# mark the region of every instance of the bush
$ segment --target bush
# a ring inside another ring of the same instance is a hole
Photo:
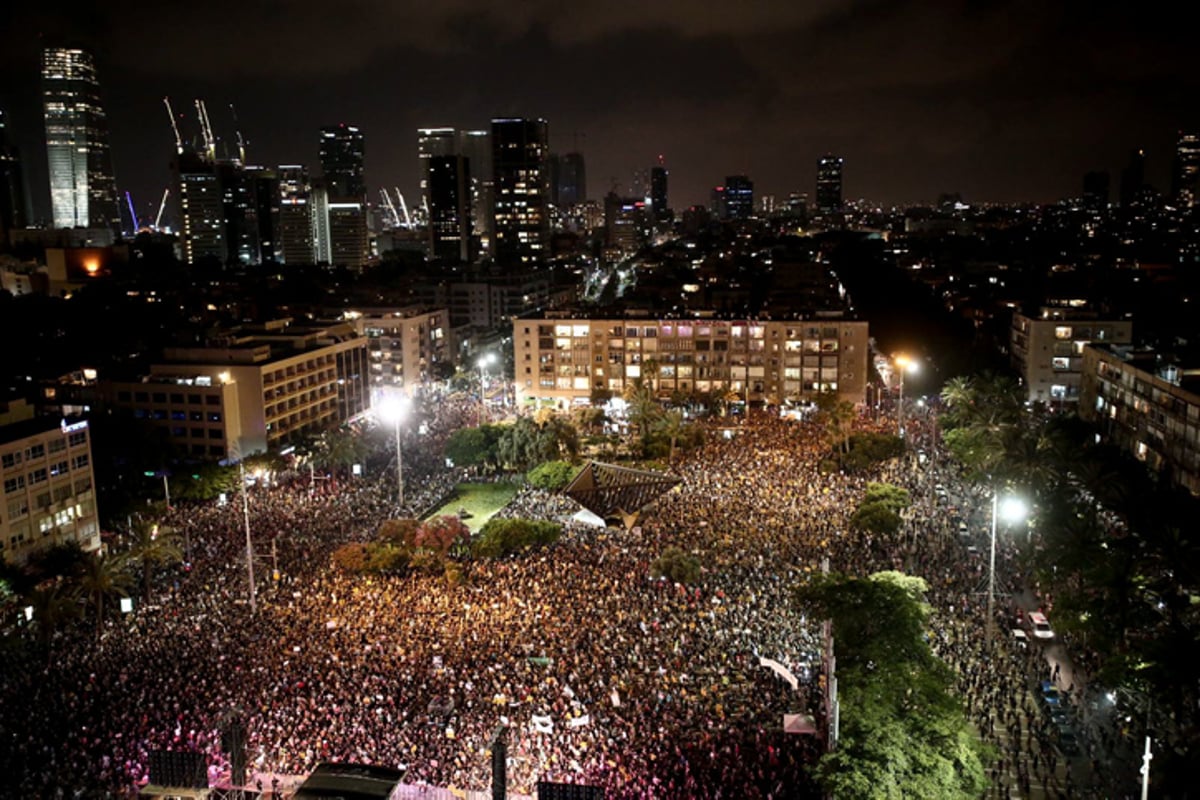
[[[861,472],[877,464],[900,456],[904,453],[905,445],[903,440],[894,435],[877,433],[856,433],[849,438],[849,452],[842,456],[840,460],[841,468],[848,473]]]
[[[420,523],[415,532],[413,542],[418,549],[431,551],[443,560],[449,551],[457,543],[470,541],[470,532],[466,525],[457,517],[449,515],[441,515]]]
[[[420,523],[415,518],[385,520],[378,529],[377,537],[379,541],[403,546],[412,549],[415,545],[416,534]]]
[[[377,542],[367,545],[364,571],[370,573],[403,573],[408,569],[410,561],[410,551],[406,548],[397,545],[384,542]]]
[[[674,582],[685,585],[691,585],[698,582],[701,572],[699,559],[674,546],[670,546],[664,550],[651,566],[651,575],[656,578],[665,577]]]
[[[479,557],[498,558],[523,551],[531,547],[548,545],[558,540],[562,532],[561,524],[546,521],[523,519],[507,519],[493,518],[484,525],[473,546],[474,554]]]
[[[577,468],[568,461],[556,460],[544,462],[527,473],[526,478],[531,485],[537,488],[549,491],[559,491],[569,484],[577,472]]]
[[[871,503],[880,503],[898,513],[911,505],[911,498],[909,492],[901,487],[886,483],[870,482],[862,502],[863,505]]]
[[[462,566],[456,562],[450,561],[445,564],[444,569],[444,576],[448,586],[455,587],[462,585],[465,579]]]

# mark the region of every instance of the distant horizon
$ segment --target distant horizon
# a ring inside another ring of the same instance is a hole
[[[746,174],[754,181],[756,198],[772,193],[782,203],[793,190],[814,197],[816,160],[829,152],[845,158],[844,195],[889,208],[933,204],[942,193],[958,193],[970,204],[1049,204],[1080,195],[1085,172],[1109,171],[1113,198],[1131,149],[1147,151],[1147,182],[1166,192],[1178,131],[1200,131],[1200,82],[1183,20],[1102,7],[1083,14],[1032,3],[1002,3],[983,9],[956,2],[818,0],[734,9],[710,0],[667,0],[646,9],[583,2],[566,9],[513,7],[499,14],[489,3],[461,0],[453,8],[382,0],[359,0],[354,13],[331,14],[316,0],[296,0],[282,16],[273,3],[214,1],[203,15],[135,0],[118,9],[97,7],[76,15],[27,5],[9,10],[0,51],[0,99],[21,152],[34,219],[50,218],[39,69],[41,48],[52,40],[90,48],[97,58],[118,187],[131,192],[140,213],[155,208],[170,179],[173,136],[161,98],[171,96],[177,112],[191,120],[193,98],[206,99],[214,126],[232,140],[234,104],[252,165],[306,164],[315,175],[319,127],[344,121],[364,130],[369,201],[377,204],[379,187],[398,187],[416,204],[418,128],[486,129],[493,117],[524,116],[548,119],[552,153],[583,152],[591,200],[630,183],[634,169],[648,169],[662,153],[671,173],[669,199],[674,210],[708,203],[708,191],[729,175]]]

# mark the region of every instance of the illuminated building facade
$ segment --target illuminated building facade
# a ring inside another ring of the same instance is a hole
[[[313,206],[307,169],[299,165],[281,165],[278,169],[279,191],[279,206],[277,230],[278,248],[283,264],[294,265],[315,264]]]
[[[1195,207],[1197,203],[1197,193],[1200,188],[1200,134],[1180,132],[1178,136],[1172,176],[1172,196],[1180,208],[1187,209]]]
[[[1096,314],[1066,308],[1044,307],[1036,317],[1014,312],[1010,336],[1010,349],[1012,365],[1021,378],[1029,400],[1051,403],[1075,403],[1079,401],[1084,347],[1093,342],[1123,345],[1132,342],[1132,322],[1127,319],[1099,319]]]
[[[0,426],[0,480],[4,486],[0,509],[0,559],[16,563],[23,563],[34,551],[74,542],[87,551],[99,549],[100,536],[88,422],[71,418],[51,421],[47,418],[33,418],[29,408],[29,418]],[[0,418],[11,418],[6,412]]]
[[[840,211],[843,206],[843,158],[837,156],[827,155],[818,159],[815,200],[818,210],[825,212]]]
[[[436,261],[466,263],[470,260],[470,246],[472,237],[471,190],[470,166],[467,158],[457,155],[433,156],[428,159],[428,180],[429,236],[430,256]]]
[[[319,159],[327,189],[332,201],[338,201],[355,199],[361,201],[366,197],[365,166],[365,137],[357,127],[343,124],[321,128],[319,142]]]
[[[506,266],[534,266],[542,263],[549,255],[549,195],[546,170],[548,147],[548,122],[540,119],[506,118],[492,120],[492,142],[494,185],[494,229],[493,256],[497,263]]]
[[[516,394],[519,401],[565,407],[589,402],[593,390],[606,390],[619,397],[636,378],[646,381],[660,397],[676,394],[734,393],[753,402],[781,403],[831,391],[852,402],[862,403],[868,372],[868,323],[837,318],[786,321],[726,320],[707,318],[669,319],[589,319],[552,317],[513,319]]]
[[[205,259],[215,259],[224,265],[228,255],[224,217],[224,200],[217,164],[202,154],[189,149],[178,154],[173,164],[176,174],[181,225],[181,243],[184,261],[191,265]]]
[[[370,382],[373,391],[389,387],[401,388],[408,394],[423,382],[435,379],[435,368],[439,365],[451,365],[453,354],[450,341],[449,313],[444,309],[429,310],[416,307],[404,308],[362,308],[347,312],[346,317],[353,321],[360,336],[366,339],[370,365]]]
[[[754,185],[750,178],[744,175],[726,176],[725,182],[723,200],[724,217],[732,220],[743,220],[751,218],[754,214]]]
[[[103,107],[95,62],[90,52],[76,48],[45,48],[42,57],[42,84],[53,225],[57,228],[103,228],[119,234],[121,227],[117,191],[112,167],[107,119]]]
[[[1102,439],[1124,449],[1168,481],[1200,497],[1200,382],[1196,378],[1200,371],[1149,351],[1136,351],[1128,347],[1094,344],[1083,348],[1082,386],[1079,407],[1080,416],[1097,426]]]

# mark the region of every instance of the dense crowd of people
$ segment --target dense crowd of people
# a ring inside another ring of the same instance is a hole
[[[150,751],[162,749],[204,752],[214,780],[229,773],[220,730],[230,709],[238,710],[247,727],[250,770],[259,775],[301,775],[323,761],[350,761],[404,768],[407,782],[480,791],[491,784],[486,747],[498,725],[508,725],[509,788],[528,794],[539,779],[603,785],[609,798],[784,798],[819,794],[807,772],[825,746],[820,737],[783,733],[782,714],[801,712],[820,717],[820,626],[797,611],[790,591],[827,558],[834,570],[856,573],[903,567],[929,580],[936,649],[957,669],[966,706],[986,739],[1008,732],[992,773],[1001,796],[1029,796],[1031,787],[1071,794],[1028,694],[1029,680],[1044,664],[1035,650],[1015,651],[1006,640],[985,641],[979,587],[985,562],[965,549],[932,493],[933,483],[951,480],[951,468],[934,455],[923,468],[904,458],[866,477],[819,471],[829,447],[820,426],[757,413],[730,440],[715,436],[675,465],[682,484],[653,503],[632,531],[585,527],[570,520],[577,506],[556,496],[525,489],[504,514],[562,520],[568,529],[558,544],[522,557],[468,562],[461,586],[427,575],[353,577],[330,568],[329,552],[341,542],[370,539],[383,519],[425,511],[460,478],[440,458],[440,443],[470,410],[444,404],[418,447],[405,446],[406,509],[396,509],[394,475],[385,468],[377,478],[298,479],[251,492],[251,524],[260,555],[274,537],[282,579],[261,576],[257,614],[247,608],[241,506],[203,505],[176,512],[167,523],[189,532],[192,571],[164,573],[154,606],[108,623],[99,645],[83,629],[58,638],[49,663],[33,650],[11,650],[0,685],[0,795],[26,797],[123,797],[147,782]],[[846,524],[870,478],[907,486],[918,500],[896,538],[851,534]],[[671,544],[700,557],[700,581],[685,587],[650,576],[653,560]],[[778,660],[802,679],[798,693],[759,663],[759,656]],[[912,434],[934,453],[931,434],[915,419]],[[1016,562],[1005,548],[1000,569],[1012,576]]]

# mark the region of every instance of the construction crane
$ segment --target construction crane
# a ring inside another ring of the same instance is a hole
[[[395,192],[404,215],[405,227],[410,229],[413,227],[408,208],[403,195],[400,191],[398,187],[395,187]]]
[[[153,226],[156,231],[160,229],[161,220],[169,194],[169,188],[165,188],[164,191]]]
[[[200,99],[195,99],[195,105],[200,125],[206,153],[211,160],[215,160],[216,148],[215,138],[212,131],[204,101]]]
[[[164,97],[163,101],[167,109],[175,139],[175,143],[178,155],[183,152],[182,141],[174,113],[170,102],[169,97]]]
[[[133,231],[136,235],[140,227],[130,192],[126,190],[125,197],[131,216],[133,224]]]
[[[245,164],[246,160],[245,142],[240,131],[240,126],[234,106],[231,102],[229,108],[231,112],[235,126],[235,131],[240,163]]]
[[[394,226],[398,228],[401,227],[401,223],[400,218],[395,206],[392,202],[385,188],[380,190],[384,205],[390,212],[392,216]]]

